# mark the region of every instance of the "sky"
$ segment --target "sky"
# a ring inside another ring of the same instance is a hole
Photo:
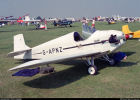
[[[20,17],[18,16],[22,16],[28,13],[31,15],[29,16],[38,16],[47,17],[58,18],[75,17],[73,18],[90,17],[99,16],[110,17],[110,16],[119,14],[120,16],[135,17],[140,17],[140,11],[139,13],[140,7],[140,0],[0,0],[0,16],[11,16],[9,15]]]

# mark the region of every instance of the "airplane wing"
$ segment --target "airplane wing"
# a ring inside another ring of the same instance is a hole
[[[81,54],[71,55],[62,56],[62,55],[58,57],[53,56],[53,57],[41,59],[39,60],[35,60],[27,62],[13,68],[9,69],[11,71],[19,69],[23,69],[29,67],[27,68],[31,67],[29,68],[34,67],[35,67],[39,65],[41,65],[53,63],[59,62],[63,60],[65,60],[77,58],[84,57],[93,56],[95,58],[99,57],[105,54],[109,53],[109,51],[105,51],[107,52],[101,52],[90,54],[85,53]]]
[[[0,20],[0,22],[8,22],[15,21],[17,20]]]
[[[30,48],[28,49],[19,51],[13,52],[8,53],[8,57],[13,57],[21,54],[31,50]]]
[[[22,20],[25,22],[40,22],[42,20]]]

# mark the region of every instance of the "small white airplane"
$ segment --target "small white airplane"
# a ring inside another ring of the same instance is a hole
[[[50,18],[46,20],[49,22],[58,21],[58,18]]]
[[[41,24],[37,24],[36,27],[37,25],[36,29],[46,29],[47,27],[45,23],[45,25]]]
[[[42,24],[38,24],[40,23],[36,24],[36,29],[43,29],[47,30],[47,22],[45,18],[44,20],[44,25]]]
[[[94,32],[88,27],[85,25],[83,25],[83,28],[81,36],[80,35],[78,32],[72,32],[65,35],[49,41],[39,45],[31,48],[26,45],[24,41],[23,34],[19,34],[14,36],[14,51],[9,53],[8,56],[13,57],[15,58],[13,59],[37,59],[35,60],[29,61],[22,64],[13,68],[9,69],[10,71],[34,67],[38,67],[37,66],[46,64],[48,67],[48,64],[59,62],[61,62],[65,60],[68,60],[76,58],[86,58],[87,63],[89,67],[88,70],[89,74],[90,74],[94,75],[97,71],[97,68],[94,63],[94,59],[97,58],[102,57],[111,64],[114,64],[114,60],[108,57],[108,54],[111,53],[123,45],[126,41],[126,39],[124,34],[122,31],[112,30],[97,30]]]

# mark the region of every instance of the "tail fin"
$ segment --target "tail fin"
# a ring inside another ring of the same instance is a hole
[[[122,28],[122,32],[125,34],[133,33],[132,30],[131,32],[128,26],[129,25],[123,25]]]
[[[14,52],[16,51],[27,50],[25,49],[30,49],[25,43],[24,39],[23,34],[19,34],[15,36],[14,37]]]
[[[17,34],[19,35],[15,35],[14,38],[14,51],[9,53],[8,56],[11,57],[19,55],[28,51],[32,49],[26,45],[24,39],[23,34]]]

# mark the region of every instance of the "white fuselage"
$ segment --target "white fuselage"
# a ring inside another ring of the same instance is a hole
[[[97,30],[99,31],[94,32],[90,37],[84,40],[79,41],[75,41],[74,38],[74,36],[75,32],[72,32],[63,36],[60,37],[47,42],[37,46],[33,47],[31,51],[25,53],[14,57],[16,59],[45,59],[49,58],[50,59],[55,57],[57,58],[61,56],[68,57],[66,56],[77,55],[88,55],[93,54],[99,52],[104,52],[108,51],[112,52],[118,48],[123,44],[126,42],[124,34],[120,31],[114,30],[107,30],[101,31]],[[108,41],[111,35],[115,35],[120,38],[120,42],[117,44],[113,43],[109,43],[109,41]],[[103,42],[104,41],[106,42]]]

